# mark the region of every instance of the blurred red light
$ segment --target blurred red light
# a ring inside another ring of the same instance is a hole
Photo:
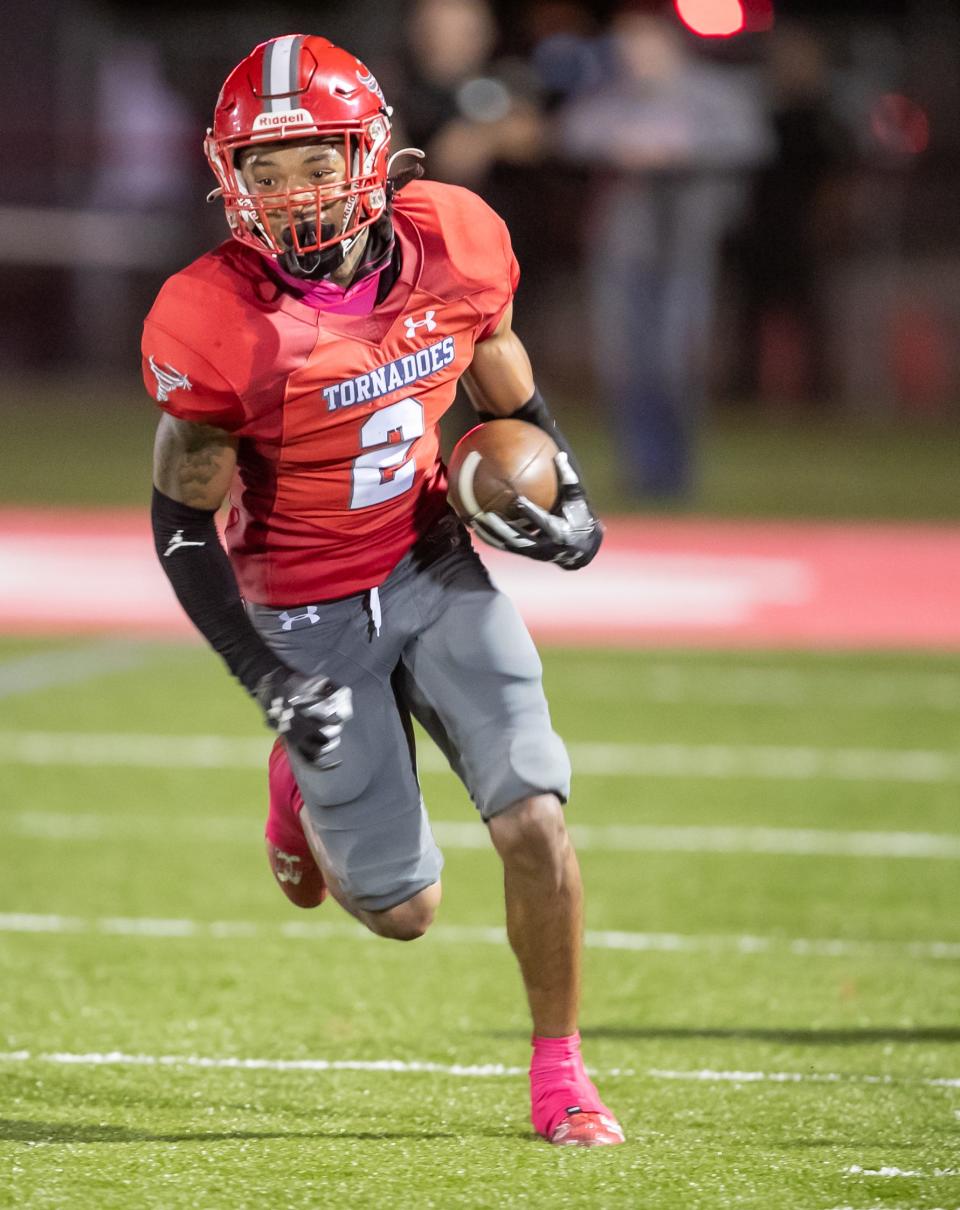
[[[680,20],[695,34],[705,37],[729,37],[741,32],[745,26],[745,17],[743,5],[739,0],[675,0],[675,7]]]
[[[774,13],[773,0],[744,0],[744,32],[751,33],[766,32],[774,27]]]
[[[872,133],[877,142],[887,150],[902,155],[917,155],[926,150],[930,142],[929,119],[923,108],[910,98],[901,94],[890,93],[878,97],[870,110],[870,125]]]

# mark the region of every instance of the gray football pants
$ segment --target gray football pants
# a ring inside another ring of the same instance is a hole
[[[381,910],[403,902],[439,879],[443,859],[430,830],[417,778],[410,715],[417,719],[442,750],[486,821],[521,798],[550,791],[565,801],[569,791],[570,766],[564,746],[552,728],[541,684],[541,665],[535,647],[514,605],[493,586],[459,521],[448,515],[400,562],[377,592],[284,609],[248,605],[251,620],[271,648],[287,665],[305,674],[323,673],[352,689],[354,716],[344,727],[336,769],[321,771],[288,748],[288,755],[323,859],[353,904],[368,910]]]

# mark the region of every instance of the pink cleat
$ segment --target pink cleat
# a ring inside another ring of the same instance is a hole
[[[567,1109],[567,1117],[556,1126],[548,1141],[557,1146],[582,1146],[586,1147],[616,1145],[625,1142],[624,1133],[616,1120],[605,1113],[580,1111],[576,1108]]]
[[[327,887],[301,827],[299,816],[303,801],[281,742],[277,739],[269,757],[269,811],[265,829],[267,854],[271,870],[280,888],[290,901],[300,908],[317,907],[327,896]]]
[[[534,1052],[530,1068],[532,1119],[535,1130],[551,1144],[569,1146],[604,1146],[624,1143],[624,1134],[614,1116],[601,1100],[598,1092],[586,1073],[580,1051],[580,1034],[576,1033],[562,1038],[533,1037]]]

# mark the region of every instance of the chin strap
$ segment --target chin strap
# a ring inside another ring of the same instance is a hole
[[[281,268],[292,276],[304,278],[326,277],[339,268],[357,237],[351,237],[317,250],[305,253],[295,251],[293,233],[288,227],[281,236],[288,247],[278,258]],[[318,242],[316,227],[311,220],[303,220],[295,225],[296,241],[301,245],[330,240],[336,235],[333,223],[322,223]]]

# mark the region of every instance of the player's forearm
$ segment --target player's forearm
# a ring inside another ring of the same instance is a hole
[[[495,332],[476,346],[471,364],[463,379],[468,396],[481,421],[506,418],[520,419],[536,425],[551,436],[560,450],[566,454],[578,477],[582,479],[579,466],[571,447],[534,382],[531,364],[524,345],[512,328],[512,304],[504,314]]]
[[[477,413],[500,417],[510,416],[529,399],[534,389],[533,373],[527,352],[516,333],[509,328],[509,314],[493,336],[477,345],[471,364],[462,379],[466,392]]]
[[[155,545],[161,565],[188,617],[223,659],[234,676],[253,696],[263,678],[284,667],[259,636],[247,617],[235,577],[216,530],[213,510],[196,508],[173,499],[154,488],[151,514]]]

